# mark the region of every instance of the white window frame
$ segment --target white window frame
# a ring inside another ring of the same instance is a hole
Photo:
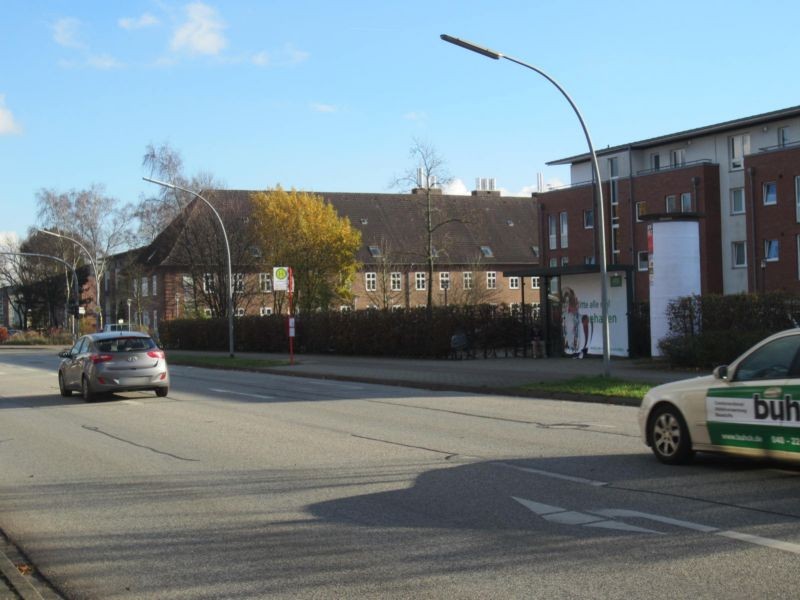
[[[444,291],[446,289],[450,289],[450,272],[439,272],[439,287],[440,291]]]
[[[583,223],[584,229],[594,229],[594,209],[593,208],[589,209],[583,209]]]
[[[658,153],[650,153],[650,166],[651,170],[656,171],[660,171],[660,161],[661,155]]]
[[[780,254],[779,255],[780,250],[779,239],[769,239],[764,241],[764,260],[767,262],[778,262]],[[772,250],[772,249],[774,249],[774,256]]]
[[[262,293],[270,293],[273,291],[272,284],[272,274],[270,273],[263,272],[259,274],[259,288]]]
[[[209,308],[204,308],[204,314],[206,317],[211,318],[212,316],[212,310]]]
[[[673,213],[677,212],[677,199],[674,194],[670,194],[665,196],[665,213]]]
[[[568,248],[568,240],[569,236],[568,227],[568,214],[565,210],[559,214],[559,224],[560,242],[561,248]]]
[[[548,216],[549,249],[552,250],[557,249],[557,222],[555,213]]]
[[[774,206],[778,204],[777,183],[774,181],[770,181],[762,183],[762,198],[764,206]],[[767,200],[771,197],[770,201]],[[772,193],[769,193],[771,189]]]
[[[693,200],[691,192],[682,192],[680,198],[680,212],[685,213],[692,212],[693,204]]]
[[[472,290],[474,285],[474,280],[472,271],[467,271],[462,273],[463,287],[466,290]]]
[[[584,265],[595,265],[596,263],[596,259],[594,255],[590,256],[585,256],[584,259]]]
[[[728,151],[730,162],[730,170],[743,170],[744,156],[750,153],[750,138],[749,134],[741,134],[739,135],[731,136],[728,141]]]
[[[397,292],[402,290],[402,276],[400,272],[390,272],[390,288],[392,292]]]
[[[531,289],[540,289],[540,277],[536,276],[532,276],[534,277],[531,277]]]
[[[427,274],[424,272],[415,272],[415,291],[427,291]]]
[[[377,272],[365,272],[364,275],[365,287],[365,291],[370,292],[377,292]]]
[[[215,286],[214,277],[212,273],[204,273],[203,280],[203,292],[213,292]]]
[[[747,268],[747,260],[746,241],[735,241],[731,243],[731,262],[733,269]],[[739,250],[741,250],[741,263],[738,259]]]
[[[730,215],[738,215],[745,214],[746,211],[745,206],[745,202],[744,187],[730,188]],[[740,202],[740,208],[736,206]]]
[[[273,310],[272,307],[262,306],[260,308],[260,316],[269,316],[273,314]]]
[[[641,272],[648,271],[649,267],[649,253],[646,251],[638,251],[637,254],[637,270]]]
[[[497,289],[497,275],[496,271],[486,271],[486,283],[487,289],[492,290]]]
[[[520,289],[520,278],[515,276],[513,276],[509,278],[509,289],[514,290],[516,290]]]
[[[234,285],[234,292],[239,293],[244,293],[245,273],[233,273]]]
[[[675,148],[670,151],[670,166],[674,168],[676,167],[680,167],[685,165],[685,148]]]
[[[562,267],[568,266],[569,262],[569,257],[567,256],[562,256],[561,259],[560,263]]]
[[[643,222],[642,216],[646,214],[646,201],[638,201],[635,205],[636,218],[636,222]]]
[[[143,276],[141,280],[141,293],[142,297],[147,297],[149,294],[148,286],[149,282],[149,280],[147,276]]]
[[[789,137],[788,132],[790,128],[787,126],[777,128],[778,144],[779,147],[785,147],[789,142]]]
[[[557,268],[558,264],[558,259],[555,257],[551,257],[548,262],[549,269],[550,268]]]
[[[245,308],[241,307],[237,307],[236,312],[236,317],[244,317],[245,315]]]

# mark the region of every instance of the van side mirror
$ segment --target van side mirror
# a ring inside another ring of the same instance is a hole
[[[713,376],[717,379],[724,380],[728,380],[728,369],[727,365],[721,365],[716,367],[713,371]]]

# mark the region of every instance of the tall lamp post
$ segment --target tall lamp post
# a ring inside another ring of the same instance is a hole
[[[56,237],[65,239],[75,244],[82,249],[88,258],[92,266],[94,274],[96,291],[95,301],[96,325],[98,331],[102,331],[103,327],[101,303],[100,302],[100,285],[97,266],[98,258],[95,254],[94,258],[82,243],[77,240],[65,235],[44,229],[37,229],[37,231]]]
[[[232,359],[234,356],[234,322],[233,299],[233,286],[231,256],[229,242],[226,230],[223,221],[218,212],[208,200],[198,193],[192,190],[187,189],[172,183],[161,181],[146,177],[143,177],[144,180],[166,188],[182,191],[192,195],[205,203],[211,210],[217,219],[221,228],[225,244],[227,261],[228,291],[227,303],[229,338],[229,354]]]
[[[498,52],[446,34],[441,34],[441,39],[447,42],[496,60],[503,58],[533,71],[544,77],[558,89],[571,106],[577,117],[583,130],[589,148],[595,184],[597,191],[597,198],[598,216],[600,224],[599,233],[601,285],[601,311],[603,340],[603,372],[606,377],[610,377],[610,355],[609,340],[608,299],[607,261],[604,207],[602,188],[597,157],[588,129],[580,112],[573,100],[560,84],[548,74],[537,67]]]

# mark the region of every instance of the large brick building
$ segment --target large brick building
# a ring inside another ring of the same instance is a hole
[[[608,148],[597,151],[604,192],[608,262],[634,269],[635,298],[645,300],[649,298],[647,222],[654,219],[689,218],[699,222],[701,293],[759,292],[778,289],[800,291],[800,171],[800,107],[794,107]],[[590,156],[586,153],[548,163],[570,166],[571,186],[534,195],[540,201],[545,230],[543,234],[543,264],[549,267],[593,263],[598,255]]]
[[[538,278],[503,277],[503,271],[539,266],[539,204],[531,198],[503,197],[496,191],[476,191],[470,196],[443,195],[440,189],[431,190],[437,220],[445,223],[434,235],[436,257],[433,281],[428,281],[426,269],[425,189],[406,194],[317,193],[360,231],[363,240],[356,259],[363,265],[352,284],[353,302],[337,306],[344,309],[424,307],[429,285],[433,286],[433,304],[485,303],[514,305],[539,303]],[[194,314],[220,314],[207,292],[225,278],[218,253],[199,266],[187,258],[187,253],[199,253],[218,243],[216,225],[205,225],[209,230],[199,238],[194,231],[208,209],[196,200],[147,247],[114,257],[103,286],[102,303],[107,321],[128,320],[128,311],[133,322],[156,328],[161,319],[172,319]],[[223,217],[231,240],[237,315],[267,315],[287,308],[272,288],[272,265],[264,264],[248,240],[237,236],[246,228],[236,226],[249,218],[251,190],[211,190],[203,193]]]

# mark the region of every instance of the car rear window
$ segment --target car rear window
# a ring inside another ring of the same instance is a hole
[[[96,342],[97,349],[101,352],[136,352],[149,350],[157,347],[155,343],[151,338],[131,337],[121,337]]]

